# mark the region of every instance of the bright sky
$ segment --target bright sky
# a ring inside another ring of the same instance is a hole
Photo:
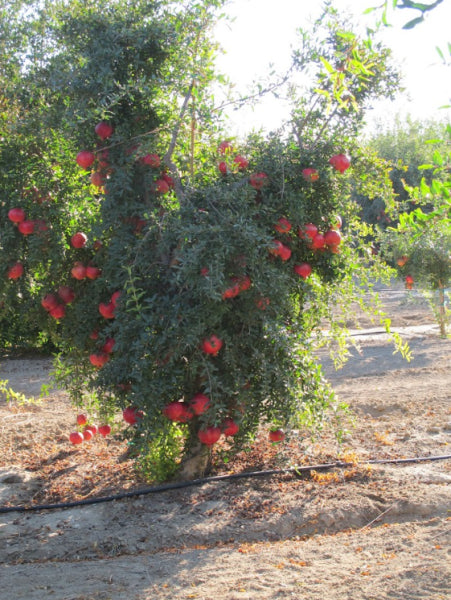
[[[392,51],[403,72],[406,93],[393,103],[380,103],[367,118],[370,126],[392,121],[396,114],[409,114],[416,118],[451,119],[451,109],[443,110],[438,107],[451,103],[451,66],[443,65],[435,47],[439,46],[451,62],[447,45],[451,40],[451,0],[445,0],[442,4],[428,14],[425,22],[410,30],[402,30],[402,25],[420,14],[416,11],[398,9],[388,16],[393,27],[384,29],[380,38]],[[313,0],[231,0],[226,12],[236,19],[230,24],[222,24],[217,28],[216,38],[227,53],[218,59],[217,67],[236,84],[236,90],[245,95],[249,84],[253,81],[263,79],[269,71],[269,64],[273,64],[277,72],[283,72],[290,62],[290,48],[296,44],[296,31],[299,27],[308,28],[308,24],[319,15],[322,2]],[[238,135],[263,127],[268,130],[276,128],[286,114],[282,102],[268,98],[258,109],[244,109],[230,114],[231,134]],[[382,0],[333,0],[333,6],[353,16],[354,21],[365,31],[365,24],[374,26],[376,12],[364,16],[362,11],[371,6],[382,4]]]

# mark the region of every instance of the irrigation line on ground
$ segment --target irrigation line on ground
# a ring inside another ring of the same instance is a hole
[[[289,474],[301,476],[314,471],[325,471],[333,469],[341,469],[356,466],[361,466],[379,464],[410,464],[424,462],[451,460],[451,455],[442,455],[440,456],[416,457],[397,459],[373,459],[361,463],[339,462],[305,466],[298,466],[285,469],[277,469],[258,471],[244,472],[233,474],[214,476],[185,481],[173,482],[152,487],[95,498],[89,498],[76,501],[48,504],[21,506],[6,506],[0,507],[0,513],[21,512],[62,509],[108,502],[157,493],[211,483],[247,478]]]

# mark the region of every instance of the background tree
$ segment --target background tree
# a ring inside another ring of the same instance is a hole
[[[434,138],[424,141],[431,146],[423,146],[423,164],[417,167],[424,174],[419,183],[402,182],[409,199],[408,210],[400,213],[397,228],[390,227],[382,235],[382,243],[383,251],[388,259],[396,262],[401,277],[405,277],[406,288],[411,289],[417,284],[428,300],[439,324],[441,337],[445,337],[450,318],[448,291],[450,276],[450,247],[451,234],[449,204],[450,194],[450,164],[449,141],[451,129],[449,124],[443,126],[445,133],[444,139]],[[410,29],[422,23],[428,13],[442,3],[442,0],[427,4],[403,0],[393,0],[392,8],[419,10],[421,14],[404,25],[404,29]],[[388,26],[387,13],[390,3],[386,0],[382,6],[368,9],[367,13],[382,7],[382,23]],[[435,47],[443,62],[447,62],[445,55],[441,48]],[[448,42],[448,53],[451,54],[451,44]],[[427,176],[432,173],[432,180]],[[433,147],[432,157],[430,151]]]
[[[399,115],[392,126],[385,127],[380,123],[377,132],[371,135],[367,141],[367,154],[375,154],[386,162],[394,193],[396,210],[406,212],[413,210],[416,206],[415,201],[410,203],[410,196],[406,187],[418,187],[422,179],[430,185],[434,168],[426,169],[422,166],[433,161],[433,157],[445,149],[444,143],[439,144],[445,125],[441,122],[414,120],[409,117],[403,120]],[[362,208],[362,218],[365,222],[383,229],[392,223],[396,217],[385,204],[382,198],[369,198],[363,195],[356,194],[355,198]]]
[[[399,216],[399,222],[396,228],[390,227],[382,237],[384,255],[397,266],[399,276],[403,278],[408,289],[418,287],[429,302],[438,322],[441,336],[446,337],[451,314],[449,307],[449,289],[451,281],[451,213],[450,209],[451,189],[450,169],[451,155],[448,148],[451,137],[451,125],[446,127],[447,139],[436,141],[438,147],[445,148],[441,151],[435,149],[430,163],[426,163],[419,168],[433,173],[433,179],[428,183],[424,177],[417,186],[405,186],[408,193],[410,202],[417,207],[411,212],[402,212]]]

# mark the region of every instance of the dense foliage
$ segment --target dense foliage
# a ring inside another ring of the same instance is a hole
[[[433,176],[434,168],[434,158],[446,149],[445,141],[440,141],[445,124],[441,122],[414,120],[410,118],[403,120],[399,116],[390,127],[380,123],[375,133],[368,137],[367,144],[367,154],[374,153],[386,163],[393,189],[395,212],[409,212],[416,208],[415,201],[411,201],[408,189],[418,187],[423,179],[425,183],[430,184]],[[391,225],[396,218],[391,205],[387,206],[382,196],[373,198],[356,193],[354,197],[361,207],[361,216],[364,221],[382,230]],[[425,164],[430,164],[430,168],[424,168]]]
[[[219,126],[210,87],[214,79],[214,50],[208,31],[222,2],[88,2],[69,1],[21,5],[21,18],[12,19],[5,69],[0,169],[2,189],[0,243],[4,264],[0,283],[2,344],[17,343],[8,324],[13,323],[31,337],[51,340],[59,350],[55,373],[74,401],[113,423],[120,410],[129,426],[124,431],[151,477],[165,478],[179,468],[182,454],[184,476],[198,475],[206,469],[211,447],[223,433],[236,448],[252,439],[262,422],[277,430],[319,423],[332,399],[314,358],[314,348],[332,337],[342,341],[352,302],[363,303],[370,279],[383,271],[360,244],[368,231],[357,219],[358,206],[350,199],[353,187],[373,197],[383,190],[388,202],[391,191],[386,166],[362,153],[357,141],[365,106],[379,95],[391,95],[398,79],[387,67],[388,52],[344,29],[333,10],[327,9],[311,34],[304,33],[293,59],[293,71],[310,75],[309,89],[300,92],[290,85],[294,108],[291,121],[284,130],[265,138],[255,134],[242,143],[228,140]],[[24,37],[16,54],[10,49],[21,31]]]

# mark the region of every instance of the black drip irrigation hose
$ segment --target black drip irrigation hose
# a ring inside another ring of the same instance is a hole
[[[315,471],[325,471],[333,469],[341,469],[356,466],[361,466],[379,464],[407,464],[447,460],[451,460],[451,455],[443,455],[439,456],[417,457],[399,459],[374,459],[359,463],[340,462],[320,464],[307,466],[298,466],[285,469],[275,469],[214,476],[185,481],[174,482],[128,492],[124,492],[112,495],[75,501],[59,503],[23,506],[8,506],[0,507],[0,513],[21,512],[63,509],[81,506],[103,503],[151,494],[217,482],[256,477],[261,477],[285,474],[301,475]]]

